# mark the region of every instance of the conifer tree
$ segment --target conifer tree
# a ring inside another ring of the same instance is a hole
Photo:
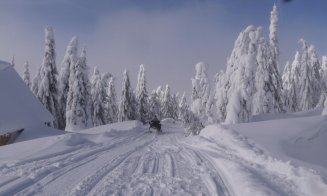
[[[269,43],[271,47],[272,51],[272,56],[275,62],[276,61],[277,61],[279,55],[278,38],[278,15],[277,6],[274,4],[273,8],[271,12],[270,20],[269,33]]]
[[[108,83],[107,94],[107,99],[106,103],[107,113],[107,119],[106,123],[113,123],[118,121],[118,112],[117,99],[114,82],[114,78],[112,77],[111,76]]]
[[[76,63],[78,58],[77,55],[78,44],[78,40],[76,36],[74,36],[70,41],[68,45],[67,46],[65,55],[61,65],[61,69],[59,77],[59,89],[60,95],[59,93],[60,108],[61,117],[63,120],[63,125],[65,128],[66,118],[66,108],[67,98],[70,86],[69,87],[69,82],[70,74],[73,70],[72,69],[75,64]]]
[[[123,74],[123,81],[121,97],[121,101],[119,105],[119,109],[118,120],[120,122],[130,120],[135,120],[137,119],[137,115],[136,110],[137,112],[135,97],[131,88],[129,76],[127,70],[125,70]]]
[[[156,91],[154,90],[153,90],[150,95],[149,100],[149,117],[150,119],[155,117],[155,116],[159,119],[161,119],[161,114],[160,110],[161,110],[159,97]]]
[[[66,113],[66,130],[75,130],[88,128],[92,126],[91,103],[90,88],[90,84],[88,76],[88,70],[86,56],[86,50],[84,47],[81,55],[78,59],[77,63],[74,64],[70,73],[69,84],[70,87],[67,98]]]
[[[162,105],[162,110],[161,108],[162,113],[162,117],[165,118],[175,118],[174,109],[172,101],[172,97],[170,91],[169,85],[166,85],[165,91],[164,93],[164,97]]]
[[[31,88],[30,73],[29,68],[29,64],[27,60],[24,65],[23,79],[26,84],[29,88]]]
[[[55,59],[56,59],[55,48],[55,42],[52,28],[49,27],[45,29],[45,52],[42,64],[39,71],[39,76],[38,80],[39,84],[37,91],[37,97],[50,112],[54,117],[55,121],[51,123],[52,126],[58,128],[62,128],[63,126],[61,117],[59,109],[60,107],[57,99],[58,97],[58,83],[57,79],[58,75]]]
[[[106,101],[106,90],[103,82],[97,67],[95,67],[91,81],[91,91],[92,111],[92,118],[93,124],[94,126],[98,126],[106,124],[107,114],[106,105],[105,107]]]
[[[208,120],[207,119],[206,112],[206,105],[209,98],[210,89],[208,76],[207,71],[208,67],[205,63],[201,62],[200,62],[195,65],[195,67],[196,73],[194,78],[192,78],[192,102],[191,109],[194,114],[204,121]]]
[[[141,63],[139,71],[138,80],[135,93],[136,97],[137,105],[137,109],[139,120],[143,123],[147,122],[149,120],[148,102],[148,95],[146,87],[146,82],[144,65],[142,64]]]

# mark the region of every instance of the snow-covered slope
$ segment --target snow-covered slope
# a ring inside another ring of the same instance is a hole
[[[136,121],[108,125],[72,133],[43,137],[27,141],[23,141],[0,148],[0,195],[109,195],[242,195],[327,195],[327,187],[321,176],[312,170],[279,160],[270,156],[267,152],[236,132],[218,125],[208,126],[202,132],[200,137],[196,136],[184,137],[184,130],[178,122],[168,121],[163,122],[163,134],[149,133],[147,127]],[[24,140],[26,136],[22,135],[20,139]]]

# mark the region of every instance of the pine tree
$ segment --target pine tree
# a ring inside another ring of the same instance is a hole
[[[253,114],[277,113],[284,112],[281,88],[282,90],[282,81],[279,73],[277,68],[277,64],[273,54],[263,38],[261,38],[258,44],[257,52],[257,56],[256,58],[258,65],[256,72],[255,81],[256,91],[253,98]]]
[[[242,32],[240,34],[235,43],[234,48],[230,57],[228,61],[227,66],[222,93],[225,93],[224,97],[228,98],[226,102],[223,102],[219,109],[226,112],[225,123],[234,123],[247,122],[251,119],[252,115],[252,98],[255,91],[255,87],[254,83],[255,79],[255,71],[258,65],[258,63],[256,59],[258,47],[258,44],[261,38],[261,28],[257,28],[253,26],[249,26]]]
[[[323,56],[321,62],[321,73],[320,71],[322,86],[322,91],[325,93],[327,93],[327,56]]]
[[[136,110],[137,112],[135,96],[131,88],[129,76],[127,70],[125,70],[123,76],[123,81],[121,97],[121,101],[119,105],[119,108],[118,121],[122,122],[123,121],[132,120],[136,120],[137,119],[137,115]]]
[[[159,97],[156,91],[155,90],[151,92],[149,99],[149,118],[154,118],[155,116],[159,119],[161,119],[161,111],[160,113],[161,107]]]
[[[29,68],[29,64],[27,60],[24,65],[23,79],[26,84],[29,88],[31,88],[30,73]]]
[[[106,103],[107,113],[107,119],[106,123],[113,123],[118,121],[118,110],[116,92],[115,90],[114,79],[113,77],[110,77],[108,84],[107,93],[107,99]]]
[[[207,71],[208,67],[205,63],[201,62],[200,62],[195,65],[195,67],[196,73],[194,78],[192,78],[192,102],[191,109],[193,113],[200,117],[203,121],[207,121],[206,110],[206,105],[209,98],[210,89],[208,76]]]
[[[164,93],[164,97],[161,110],[162,112],[162,117],[165,118],[175,118],[174,109],[172,101],[172,97],[170,91],[169,85],[166,85],[165,91]]]
[[[39,84],[37,91],[37,97],[50,112],[54,116],[55,120],[51,125],[57,128],[62,128],[63,126],[61,117],[59,110],[59,104],[57,99],[58,97],[58,91],[57,80],[58,74],[55,60],[56,56],[55,51],[55,42],[52,28],[45,28],[45,53],[42,64],[39,71],[39,76],[38,80]]]
[[[60,91],[59,100],[61,104],[60,107],[61,118],[63,119],[63,127],[65,127],[66,119],[66,106],[68,94],[70,88],[69,83],[70,74],[72,71],[73,67],[76,63],[78,58],[77,57],[78,40],[76,36],[74,36],[71,40],[67,46],[65,55],[61,65],[61,69],[59,77],[59,93]]]
[[[277,6],[274,4],[273,8],[271,12],[270,20],[269,33],[269,43],[271,47],[272,51],[272,56],[275,62],[276,61],[279,55],[278,40],[278,15]]]
[[[299,107],[301,111],[303,111],[311,109],[315,107],[319,100],[321,95],[321,90],[320,92],[321,87],[319,70],[320,66],[319,61],[317,61],[314,50],[313,46],[308,46],[308,45],[305,40],[301,39],[299,41],[302,45],[301,61],[300,72],[300,76],[298,85],[299,93],[298,91]]]
[[[218,72],[215,76],[215,89],[214,98],[216,101],[216,119],[218,122],[222,122],[225,120],[226,114],[226,106],[228,102],[227,96],[227,92],[225,87],[228,87],[226,86],[225,85],[225,76],[223,71],[221,70],[219,74]]]
[[[91,81],[91,91],[92,111],[92,118],[93,124],[94,126],[98,126],[106,124],[107,114],[106,105],[105,107],[106,101],[106,90],[103,82],[97,67],[95,67]]]
[[[147,122],[149,120],[148,101],[148,95],[146,87],[145,71],[144,66],[142,63],[140,66],[139,72],[137,85],[135,93],[136,97],[137,105],[137,109],[139,120],[143,123]]]
[[[11,64],[14,68],[15,66],[15,55],[12,56]]]
[[[66,130],[75,130],[87,128],[92,126],[91,103],[90,88],[90,84],[88,76],[88,70],[86,56],[86,49],[84,48],[81,55],[76,63],[74,64],[70,73],[69,82],[69,86],[70,86],[67,98],[66,113]]]
[[[185,94],[185,92],[184,92],[181,99],[179,104],[179,108],[178,119],[182,121],[184,125],[185,124],[188,123],[185,121],[189,120],[187,118],[189,117],[187,117],[189,110],[189,106],[188,106]]]
[[[31,90],[36,97],[37,97],[39,87],[40,83],[40,77],[41,67],[39,67],[37,72],[34,78],[33,79]]]

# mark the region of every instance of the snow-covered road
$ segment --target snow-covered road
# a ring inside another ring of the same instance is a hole
[[[326,193],[326,186],[317,175],[306,170],[300,171],[287,163],[268,158],[259,150],[236,141],[238,137],[231,134],[230,138],[226,137],[228,144],[239,145],[231,147],[222,142],[218,143],[208,137],[184,137],[184,129],[177,123],[163,123],[163,134],[148,133],[146,127],[137,124],[129,130],[122,131],[116,130],[94,134],[80,133],[75,133],[41,139],[29,143],[33,146],[49,143],[49,147],[45,147],[36,153],[14,160],[0,161],[0,195],[135,195],[282,195],[306,195],[312,191],[312,186],[319,193]],[[300,184],[314,179],[314,185]],[[245,153],[250,157],[243,157],[245,151],[254,151]],[[241,152],[238,148],[247,149]],[[295,172],[298,176],[291,174]]]

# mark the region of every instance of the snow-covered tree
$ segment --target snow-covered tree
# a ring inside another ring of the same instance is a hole
[[[118,121],[118,109],[116,92],[114,82],[114,78],[112,77],[111,76],[108,83],[107,94],[106,106],[107,114],[107,118],[106,123],[113,123]]]
[[[308,46],[308,45],[305,40],[301,39],[299,41],[302,45],[301,61],[300,66],[300,77],[298,83],[299,88],[298,86],[299,93],[298,91],[299,107],[301,111],[303,111],[311,109],[315,107],[319,100],[321,95],[321,91],[320,90],[321,87],[319,71],[320,66],[319,62],[316,57],[313,46]]]
[[[208,67],[205,63],[201,62],[200,62],[195,65],[195,67],[196,73],[194,78],[192,78],[192,102],[191,109],[193,113],[200,117],[203,121],[207,121],[206,110],[206,105],[209,98],[210,89],[208,75],[207,73]]]
[[[15,66],[15,55],[12,56],[11,64],[14,68]]]
[[[162,118],[174,118],[176,117],[175,114],[172,98],[170,91],[170,88],[167,84],[164,93],[164,97],[163,99],[161,111],[162,111]]]
[[[86,49],[84,48],[81,55],[78,59],[77,63],[72,66],[72,70],[70,73],[69,82],[69,86],[70,86],[67,98],[66,113],[66,130],[75,130],[84,129],[92,126],[91,103],[90,88],[90,84],[88,76],[88,71],[86,55]]]
[[[153,90],[150,95],[149,100],[149,117],[150,119],[155,117],[156,115],[158,119],[161,119],[161,107],[159,97],[156,91],[154,90]]]
[[[281,88],[282,90],[282,81],[279,73],[277,67],[277,63],[275,59],[274,60],[274,55],[268,44],[266,44],[265,40],[261,37],[257,46],[257,52],[256,59],[258,66],[256,70],[255,83],[256,91],[253,98],[253,114],[278,113],[284,111]]]
[[[142,64],[141,63],[138,76],[138,80],[135,92],[137,104],[137,109],[139,120],[144,123],[148,121],[149,120],[148,101],[148,94],[146,86],[146,82],[144,65]]]
[[[327,93],[327,56],[323,56],[321,62],[321,68],[320,73],[321,77],[322,89],[323,92]]]
[[[28,61],[26,61],[24,65],[23,79],[26,84],[30,89],[31,87],[30,74],[29,65]]]
[[[220,72],[215,75],[215,87],[214,98],[216,101],[216,117],[214,117],[218,122],[222,122],[225,120],[226,114],[226,107],[228,100],[226,96],[227,96],[227,88],[225,88],[225,76],[223,71],[221,70]]]
[[[221,93],[225,93],[224,97],[228,98],[227,105],[218,106],[220,110],[226,110],[226,117],[225,122],[231,124],[229,123],[234,123],[247,122],[251,119],[252,115],[252,97],[255,91],[255,73],[258,63],[256,59],[258,47],[258,44],[262,37],[261,34],[261,29],[253,26],[249,26],[242,32],[241,32],[236,41],[231,55],[228,61],[227,66],[226,72],[224,75],[224,89]]]
[[[65,127],[66,117],[66,106],[67,98],[70,86],[69,87],[69,82],[70,74],[72,71],[73,66],[76,64],[78,58],[77,55],[78,44],[78,40],[76,36],[74,36],[71,40],[67,46],[65,55],[63,60],[61,64],[61,70],[59,76],[59,90],[60,94],[59,97],[60,105],[61,119],[62,117],[64,123],[64,127]]]
[[[184,92],[181,99],[179,103],[179,108],[178,119],[179,119],[185,124],[186,122],[184,121],[186,121],[189,110],[189,106],[188,106],[185,94],[185,92]]]
[[[37,72],[34,78],[33,79],[32,83],[31,90],[36,97],[37,95],[40,83],[40,75],[41,67],[39,67]]]
[[[269,43],[271,47],[272,51],[272,56],[274,60],[278,60],[277,59],[279,55],[278,38],[278,15],[277,6],[274,4],[273,8],[271,12],[270,20],[269,33]]]
[[[98,126],[106,124],[107,117],[106,102],[106,95],[107,95],[105,86],[103,84],[102,79],[98,70],[95,66],[94,71],[91,80],[91,90],[92,110],[92,118],[93,124],[94,126]]]
[[[50,124],[57,128],[63,128],[62,120],[59,109],[60,108],[57,98],[58,100],[58,83],[57,79],[58,75],[55,59],[56,59],[55,48],[55,42],[52,28],[49,27],[45,29],[45,52],[42,64],[39,71],[39,76],[38,81],[39,83],[36,96],[51,113],[55,117],[55,121]]]
[[[118,122],[119,121],[136,120],[137,118],[137,112],[135,96],[131,88],[129,76],[127,70],[125,70],[123,74],[123,83],[122,87],[121,100],[119,106]]]

